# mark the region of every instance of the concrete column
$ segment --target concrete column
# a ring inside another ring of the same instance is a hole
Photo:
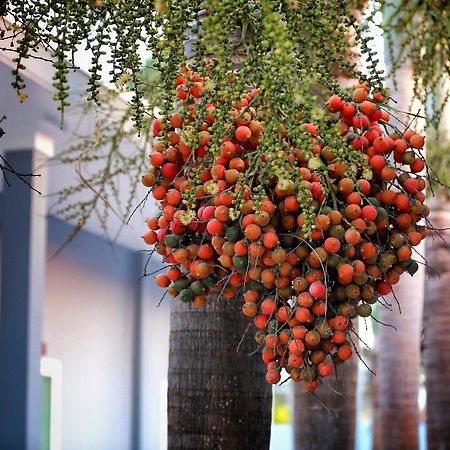
[[[38,450],[40,441],[40,399],[41,391],[40,368],[40,352],[46,257],[47,226],[46,213],[46,183],[44,175],[32,179],[33,184],[43,195],[39,195],[15,177],[9,177],[10,187],[4,185],[0,215],[1,235],[0,361],[0,447],[5,450]],[[20,172],[30,173],[36,165],[37,159],[46,158],[37,150],[8,151],[4,155],[8,162]]]

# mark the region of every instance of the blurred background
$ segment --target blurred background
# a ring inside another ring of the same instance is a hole
[[[98,216],[78,227],[76,236],[72,233],[77,223],[76,214],[67,221],[67,210],[54,207],[59,193],[79,182],[80,171],[95,172],[96,162],[80,169],[80,164],[63,164],[57,158],[81,136],[93,133],[96,124],[108,121],[111,117],[102,117],[94,110],[82,110],[77,92],[82,90],[87,80],[86,72],[81,70],[69,73],[73,106],[67,111],[63,128],[52,97],[51,68],[44,60],[30,60],[25,71],[28,98],[23,106],[10,86],[12,54],[0,51],[0,104],[7,117],[2,124],[5,134],[0,141],[0,154],[21,171],[40,173],[41,177],[34,182],[41,196],[12,178],[10,187],[0,180],[1,310],[1,337],[8,337],[8,345],[1,343],[2,377],[10,384],[2,386],[2,398],[23,399],[11,413],[10,423],[39,435],[40,449],[107,450],[145,449],[162,450],[167,449],[167,379],[169,344],[170,300],[159,301],[163,294],[150,276],[139,280],[140,275],[159,270],[160,262],[156,256],[148,263],[140,236],[144,233],[144,218],[151,215],[151,204],[136,212],[126,227],[114,214],[107,217]],[[373,350],[361,351],[362,357],[378,376],[373,376],[360,360],[354,375],[357,379],[355,445],[356,450],[378,449],[381,417],[402,416],[386,386],[392,386],[407,398],[412,409],[418,411],[416,432],[420,450],[426,449],[426,430],[427,398],[424,365],[428,349],[420,355],[413,342],[425,347],[422,337],[422,310],[425,296],[424,319],[429,320],[426,296],[448,304],[442,311],[449,315],[448,297],[450,260],[448,248],[437,237],[429,239],[427,253],[442,277],[424,272],[402,284],[397,291],[400,302],[410,302],[409,312],[402,319],[389,311],[377,311],[379,320],[397,324],[403,319],[414,325],[395,348],[397,363],[387,368],[377,363],[377,355],[387,350],[378,344],[393,338],[392,330],[360,319],[360,338]],[[274,387],[271,450],[294,449],[295,395],[293,382]],[[412,76],[406,67],[394,89],[399,109],[410,107]],[[146,189],[140,186],[135,190],[128,179],[123,178],[115,189],[124,204],[131,200],[136,206],[145,195]],[[431,360],[446,377],[432,381],[449,397],[450,359]],[[441,196],[436,219],[442,228],[449,225],[450,209]],[[39,417],[28,417],[29,406],[38,398],[42,398]],[[400,366],[411,364],[411,381],[397,377]],[[121,153],[130,154],[136,150],[131,139],[121,142]],[[85,192],[71,192],[72,203],[88,202]],[[114,99],[117,110],[127,105],[126,94]],[[448,107],[442,119],[444,133],[448,133]],[[328,415],[326,406],[317,402],[312,408]],[[379,54],[383,57],[384,42],[379,36]],[[81,66],[90,60],[80,51]],[[441,345],[450,352],[449,336]],[[30,353],[40,347],[39,359]],[[41,373],[39,380],[32,375],[37,369]],[[37,359],[41,367],[32,367]]]

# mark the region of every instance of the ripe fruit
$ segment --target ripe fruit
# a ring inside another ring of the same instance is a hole
[[[246,227],[244,232],[246,237],[251,241],[256,241],[260,238],[261,234],[261,229],[258,225],[254,224],[251,224]]]
[[[267,315],[270,316],[276,312],[277,308],[276,301],[272,298],[268,298],[263,301],[260,308],[262,313]]]
[[[268,371],[266,375],[266,379],[268,383],[272,384],[276,384],[280,381],[281,377],[279,370],[273,369],[269,371]]]
[[[169,286],[170,282],[169,278],[164,274],[160,274],[155,277],[155,281],[157,285],[157,286],[165,288]]]
[[[287,118],[277,111],[267,111],[268,103],[262,96],[264,89],[245,92],[238,98],[220,93],[217,104],[210,104],[215,83],[186,67],[176,79],[175,106],[163,120],[155,120],[152,127],[155,140],[149,160],[152,166],[141,179],[158,203],[159,213],[147,221],[148,228],[143,237],[169,265],[168,271],[155,277],[156,284],[167,289],[172,297],[201,309],[206,303],[210,293],[216,292],[220,301],[239,302],[242,312],[254,325],[262,359],[267,365],[266,379],[270,383],[279,383],[282,369],[290,373],[292,380],[302,382],[306,391],[315,392],[321,378],[332,375],[334,366],[352,357],[350,334],[356,317],[371,317],[373,306],[381,296],[389,294],[405,271],[414,272],[413,248],[423,240],[427,232],[420,223],[430,212],[425,203],[426,175],[418,176],[426,164],[418,150],[424,146],[424,138],[410,130],[388,135],[384,126],[389,116],[379,104],[388,101],[388,93],[373,90],[368,82],[357,85],[348,104],[335,94],[329,98],[324,113],[330,115],[319,125],[307,121],[305,111]],[[230,86],[237,86],[230,73]],[[341,137],[333,135],[336,126]]]
[[[262,239],[264,247],[271,249],[277,246],[279,242],[277,235],[273,232],[268,232],[263,235],[263,239]]]
[[[359,243],[361,239],[361,236],[359,232],[355,229],[349,228],[345,233],[344,237],[346,242],[351,245],[355,245]]]
[[[412,147],[416,149],[421,149],[424,145],[424,138],[421,136],[417,134],[414,134],[410,137],[409,142],[411,146]]]
[[[248,141],[252,134],[251,129],[246,126],[240,126],[236,129],[235,134],[236,137],[239,141],[244,142]]]
[[[146,244],[151,245],[155,244],[157,241],[157,234],[152,230],[143,235],[143,239]]]
[[[341,246],[341,244],[339,240],[333,237],[328,237],[325,241],[323,245],[324,249],[329,253],[336,253],[340,250]]]
[[[352,355],[352,350],[350,346],[345,344],[342,344],[338,349],[337,353],[340,359],[345,360],[349,359]]]
[[[358,88],[354,90],[352,96],[354,101],[358,103],[362,103],[363,102],[367,99],[368,95],[367,91],[364,89],[362,88]]]
[[[305,347],[303,341],[299,339],[294,339],[289,342],[288,347],[290,352],[295,355],[300,355],[305,349]]]
[[[221,234],[223,230],[223,226],[221,222],[217,219],[212,219],[214,220],[209,221],[206,228],[209,233],[213,236]]]
[[[326,377],[332,374],[333,370],[333,363],[329,361],[330,362],[323,362],[318,365],[318,372],[320,376],[325,377]]]
[[[343,102],[338,95],[334,95],[329,99],[328,104],[329,108],[331,112],[335,112],[340,111],[343,105]]]
[[[321,338],[319,333],[317,331],[313,330],[312,331],[308,331],[305,336],[305,342],[309,347],[313,347],[317,346],[320,342]]]
[[[326,289],[325,285],[321,282],[319,281],[315,281],[315,282],[311,284],[309,288],[309,292],[314,299],[325,299],[326,295]]]
[[[374,206],[370,205],[367,205],[362,208],[361,213],[362,217],[367,221],[374,221],[376,218],[378,214],[377,210]]]

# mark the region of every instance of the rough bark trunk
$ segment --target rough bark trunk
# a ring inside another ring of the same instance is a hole
[[[371,389],[372,411],[372,446],[373,450],[377,450],[380,449],[382,440],[380,427],[380,423],[379,390],[379,377],[373,376],[371,379]],[[378,373],[378,351],[374,348],[371,352],[372,370],[376,373]]]
[[[205,309],[196,309],[177,300],[172,303],[168,387],[168,449],[262,450],[269,448],[271,419],[272,387],[265,382],[265,370],[259,352],[252,354],[256,349],[257,345],[254,340],[253,328],[246,333],[237,352],[240,340],[248,325],[248,319],[243,317],[237,302],[212,299]]]
[[[381,440],[379,450],[418,449],[418,434],[419,416],[417,399],[418,397],[420,366],[420,344],[423,295],[424,271],[422,267],[412,278],[407,274],[403,275],[401,281],[395,287],[395,292],[402,308],[401,315],[398,311],[395,300],[391,296],[387,299],[393,306],[392,312],[381,306],[380,321],[396,326],[397,331],[389,327],[381,325],[377,337],[377,347],[378,353],[377,376],[379,380],[379,394],[378,403],[380,410],[378,415]],[[417,250],[423,252],[423,247]]]
[[[211,295],[205,308],[197,309],[178,300],[172,302],[168,383],[168,450],[210,449],[219,450],[269,450],[270,441],[272,398],[272,386],[265,381],[266,370],[254,339],[254,329],[251,325],[247,331],[249,319],[243,316],[239,302],[220,300]],[[192,31],[188,30],[189,39],[185,43],[185,56],[193,55],[193,44],[197,38]],[[231,39],[237,43],[242,35],[239,28]],[[243,54],[235,63],[234,70],[239,69]],[[205,15],[204,11],[197,16],[200,22]]]
[[[295,383],[294,389],[295,395],[295,450],[353,450],[355,442],[355,429],[358,359],[355,354],[351,359],[337,367],[337,377],[331,376],[325,379],[314,394],[305,393],[303,387],[300,383]]]
[[[429,269],[425,287],[424,324],[424,342],[423,357],[426,374],[427,404],[427,437],[429,450],[444,450],[449,448],[450,444],[450,347],[448,330],[450,317],[450,296],[448,291],[450,287],[450,231],[439,231],[445,242],[436,233],[432,233],[426,240],[428,263],[431,268],[439,272],[439,277]],[[448,227],[450,220],[450,204],[445,199],[441,199],[439,208],[437,202],[433,206],[430,220],[436,228],[443,228]]]

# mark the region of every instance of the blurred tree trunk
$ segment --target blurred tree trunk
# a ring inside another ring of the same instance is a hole
[[[398,309],[396,299],[391,295],[387,297],[387,301],[391,306],[391,310],[384,306],[379,307],[379,320],[384,323],[395,326],[396,330],[388,326],[380,325],[377,336],[377,363],[378,393],[379,397],[377,403],[380,410],[374,417],[380,421],[374,426],[379,428],[380,450],[418,449],[418,432],[419,418],[417,401],[419,386],[420,364],[420,348],[422,313],[424,296],[424,266],[419,263],[419,269],[412,278],[407,273],[403,274],[398,284],[394,286],[395,295],[401,307],[401,314]],[[416,249],[420,254],[424,255],[424,245],[420,244]]]
[[[443,450],[449,448],[450,444],[450,346],[448,325],[450,317],[450,297],[449,293],[450,283],[450,231],[431,232],[426,242],[429,268],[436,270],[440,276],[428,269],[428,278],[425,285],[426,297],[424,311],[424,351],[423,355],[426,374],[427,404],[427,430],[428,450]],[[442,198],[432,204],[431,222],[437,228],[444,228],[449,226],[450,220],[450,206],[448,199]]]
[[[350,450],[354,449],[355,439],[356,399],[357,387],[358,359],[355,354],[351,359],[336,368],[336,377],[332,376],[325,378],[314,394],[304,392],[302,384],[297,382],[294,387],[295,397],[295,450]]]
[[[177,300],[172,303],[168,387],[168,449],[173,450],[203,449],[230,450],[264,450],[269,448],[271,421],[272,387],[265,380],[265,367],[258,352],[251,355],[256,349],[253,333],[253,329],[246,333],[237,352],[238,345],[248,325],[248,319],[243,316],[237,303],[213,298],[204,309],[196,309]]]
[[[372,430],[372,448],[375,450],[379,449],[381,446],[381,439],[380,420],[379,413],[380,415],[379,400],[379,377],[374,375],[371,379],[371,388],[372,412],[372,419],[373,423]],[[372,348],[371,354],[372,370],[376,373],[378,373],[378,353],[376,348]]]
[[[314,395],[305,392],[301,383],[295,383],[293,387],[294,391],[294,413],[293,417],[295,437],[295,450],[302,450],[335,450],[353,450],[355,445],[356,402],[357,398],[358,364],[358,359],[356,355],[337,368],[336,372],[337,376],[326,378],[318,388]],[[342,72],[335,73],[341,87],[351,89],[358,81]],[[354,3],[352,13],[359,21],[362,17],[362,12],[368,7],[368,2],[363,0]],[[359,52],[356,47],[351,50],[347,56],[351,62],[359,64]],[[350,31],[346,38],[353,42],[355,35]],[[355,345],[360,345],[356,337],[354,341]]]
[[[403,274],[398,284],[392,288],[401,306],[401,314],[393,295],[387,297],[387,302],[391,305],[391,310],[381,305],[379,307],[379,321],[395,326],[397,330],[390,327],[381,325],[378,332],[376,345],[377,355],[378,398],[376,403],[380,409],[374,415],[374,429],[378,430],[379,446],[376,450],[418,449],[418,428],[419,424],[418,399],[420,367],[420,347],[422,314],[424,295],[424,266],[419,263],[419,269],[413,277]],[[398,85],[396,89],[391,85],[391,95],[397,101],[396,108],[402,111],[408,111],[411,107],[413,84],[412,70],[407,61],[396,73]],[[410,122],[406,115],[395,113],[405,124]],[[425,249],[423,243],[414,248],[423,256]],[[389,73],[392,61],[386,60],[387,73]],[[414,258],[422,262],[421,257],[414,252]],[[397,121],[393,119],[393,124],[398,125]],[[389,16],[388,10],[385,16]],[[385,51],[387,58],[389,53]]]
[[[394,288],[402,308],[401,315],[397,308],[395,300],[391,296],[386,300],[393,305],[391,311],[383,307],[380,308],[380,321],[395,326],[397,330],[381,325],[377,337],[377,353],[378,403],[379,411],[374,415],[379,422],[375,427],[379,426],[380,447],[376,450],[418,449],[418,433],[419,417],[417,400],[418,396],[420,367],[420,344],[423,295],[424,271],[422,267],[412,279],[408,274],[404,274],[400,282]]]

